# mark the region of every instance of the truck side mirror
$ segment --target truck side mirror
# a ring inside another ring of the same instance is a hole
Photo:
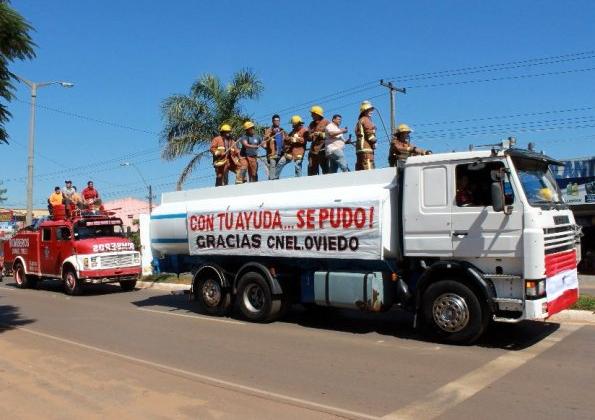
[[[493,210],[496,212],[502,212],[504,209],[504,195],[501,183],[497,181],[493,181],[491,185],[491,198]]]

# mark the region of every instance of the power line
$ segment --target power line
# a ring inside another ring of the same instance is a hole
[[[439,83],[422,85],[417,85],[407,86],[406,89],[410,89],[433,88],[438,87],[460,85],[478,83],[492,82],[506,80],[528,79],[529,78],[549,76],[584,72],[595,71],[595,66],[590,68],[576,69],[570,70],[532,74],[516,75],[485,79],[477,79],[461,81],[456,81]]]
[[[520,68],[535,66],[556,64],[573,61],[595,58],[595,51],[591,50],[577,53],[563,55],[529,59],[488,65],[474,66],[455,69],[451,69],[440,71],[388,77],[387,79],[398,80],[399,82],[415,80],[420,80],[455,76],[486,72],[509,70]]]

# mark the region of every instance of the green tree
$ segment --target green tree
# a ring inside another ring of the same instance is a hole
[[[7,199],[5,195],[7,191],[7,189],[3,188],[2,187],[3,182],[1,180],[0,183],[0,204],[6,201]]]
[[[243,100],[257,99],[263,91],[263,84],[252,70],[243,69],[235,73],[230,83],[224,86],[217,76],[210,74],[205,74],[193,84],[188,95],[173,95],[165,99],[162,103],[162,114],[164,121],[164,128],[160,139],[163,145],[162,156],[165,160],[172,160],[185,156],[192,156],[186,167],[182,170],[177,183],[177,189],[181,190],[184,183],[198,165],[201,159],[209,153],[210,140],[218,133],[219,126],[224,122],[231,125],[236,135],[241,132],[241,124],[249,118],[244,112],[241,105]]]
[[[35,45],[28,33],[34,29],[25,20],[21,15],[12,8],[7,0],[0,0],[0,97],[9,103],[13,98],[14,87],[11,82],[16,80],[14,76],[8,69],[8,64],[17,59],[21,60],[34,58],[35,54],[33,48]],[[6,105],[0,102],[0,144],[4,142],[8,144],[8,134],[3,126],[9,119],[11,115]]]

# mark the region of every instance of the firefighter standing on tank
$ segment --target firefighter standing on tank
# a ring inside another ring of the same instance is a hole
[[[250,121],[246,121],[243,126],[245,133],[239,140],[241,145],[241,155],[245,168],[241,169],[247,169],[248,177],[248,182],[258,182],[258,149],[264,145],[261,137],[255,133],[255,127],[254,123]],[[243,172],[242,177],[244,181],[245,175]]]
[[[280,116],[276,114],[272,116],[272,123],[271,127],[267,128],[264,133],[264,146],[266,150],[269,175],[269,179],[271,180],[275,179],[277,171],[277,163],[283,155],[283,147],[286,136],[285,130],[280,125]]]
[[[374,110],[373,105],[368,101],[364,101],[360,106],[360,112],[358,122],[356,123],[355,130],[357,140],[356,143],[356,171],[361,170],[375,169],[374,152],[376,145],[376,127],[372,121],[371,117]]]
[[[406,124],[400,124],[394,132],[390,143],[388,161],[390,166],[392,167],[396,166],[397,162],[406,160],[410,156],[414,156],[431,154],[431,152],[413,145],[410,141],[410,134],[412,131],[410,127]]]
[[[325,133],[325,129],[329,122],[328,120],[324,118],[324,112],[322,107],[316,105],[310,109],[312,121],[309,125],[306,140],[311,142],[310,149],[308,156],[308,175],[317,175],[321,172],[326,175],[327,171],[327,167],[324,149]]]
[[[295,176],[300,177],[302,173],[302,164],[305,151],[305,139],[307,132],[302,119],[298,114],[291,117],[292,131],[286,136],[284,148],[284,156],[278,161],[275,179],[278,179],[284,166],[291,161],[293,161],[295,166]]]
[[[215,186],[222,186],[228,184],[228,175],[230,170],[236,174],[236,183],[242,183],[240,154],[236,144],[231,135],[232,130],[230,124],[222,124],[220,128],[220,135],[213,138],[211,143],[210,150],[213,156],[213,165],[215,169],[216,179]]]

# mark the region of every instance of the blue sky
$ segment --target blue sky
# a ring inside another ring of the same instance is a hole
[[[213,73],[226,80],[239,68],[250,67],[260,75],[266,89],[259,101],[246,102],[246,110],[264,124],[274,111],[292,107],[281,114],[284,123],[296,112],[304,117],[316,98],[349,90],[322,103],[328,115],[342,113],[346,125],[353,129],[360,100],[371,99],[389,125],[388,94],[375,83],[380,78],[396,78],[397,85],[409,87],[407,95],[398,95],[397,120],[409,123],[415,130],[413,142],[437,152],[465,148],[470,144],[492,143],[513,134],[522,145],[533,140],[539,149],[560,158],[595,154],[595,5],[588,1],[500,1],[496,2],[432,1],[355,1],[245,2],[222,0],[215,2],[183,1],[156,2],[126,1],[54,1],[14,0],[11,4],[35,26],[34,39],[38,46],[36,60],[14,63],[10,70],[33,81],[64,80],[75,82],[73,90],[50,86],[39,91],[36,131],[35,206],[42,206],[54,186],[71,177],[79,189],[91,178],[106,199],[145,194],[143,183],[133,168],[118,166],[122,161],[133,161],[158,193],[174,189],[178,173],[189,158],[167,163],[159,159],[160,103],[167,95],[186,92],[193,81],[203,73]],[[11,136],[11,146],[0,146],[0,177],[8,190],[9,206],[25,207],[26,157],[29,110],[29,90],[20,84],[16,93],[19,100],[8,105],[13,117],[7,128]],[[204,160],[185,188],[213,184],[210,159]],[[386,142],[379,144],[378,165],[386,165]],[[436,72],[472,68],[461,72]],[[382,138],[382,124],[375,118]],[[353,152],[347,154],[353,168]]]

